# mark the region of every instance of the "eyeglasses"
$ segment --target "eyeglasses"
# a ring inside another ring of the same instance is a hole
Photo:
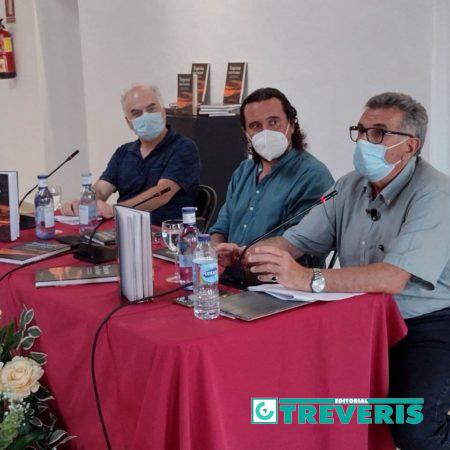
[[[366,128],[361,125],[355,126],[349,126],[350,139],[355,143],[361,136],[365,134],[368,141],[374,144],[380,144],[383,140],[386,135],[398,135],[403,136],[414,137],[413,135],[406,133],[378,128]]]

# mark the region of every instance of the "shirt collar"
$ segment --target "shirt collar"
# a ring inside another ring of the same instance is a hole
[[[386,204],[390,204],[398,195],[408,183],[411,179],[414,173],[416,166],[418,158],[416,157],[412,157],[407,164],[399,174],[379,193],[380,198],[382,198]],[[364,179],[364,183],[363,188],[366,195],[371,198],[372,189],[370,185],[369,180]]]

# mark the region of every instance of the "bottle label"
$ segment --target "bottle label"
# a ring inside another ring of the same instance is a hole
[[[209,263],[201,264],[199,268],[200,270],[200,278],[199,283],[202,284],[214,284],[218,282],[218,266],[216,262],[211,262],[213,263]]]
[[[96,219],[96,206],[97,205],[94,204],[90,205],[79,205],[79,219],[80,225],[88,225],[90,221],[92,221]]]
[[[188,224],[195,224],[196,222],[196,213],[194,212],[192,213],[184,213],[182,214],[183,218],[183,223]]]
[[[53,204],[50,205],[45,207],[44,208],[44,216],[45,228],[50,228],[54,227],[54,213]]]

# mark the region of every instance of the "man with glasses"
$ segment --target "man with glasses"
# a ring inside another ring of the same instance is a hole
[[[287,230],[282,237],[268,239],[251,251],[248,260],[252,270],[264,282],[276,280],[288,288],[303,290],[341,292],[379,292],[393,295],[408,326],[408,336],[393,348],[391,354],[391,397],[425,398],[423,423],[416,425],[395,425],[393,431],[397,446],[403,450],[450,449],[450,350],[450,178],[434,168],[419,156],[425,139],[428,119],[425,108],[409,96],[397,93],[383,93],[370,99],[357,125],[350,127],[351,139],[356,142],[354,153],[354,165],[356,170],[339,179],[333,188],[339,192],[334,199],[311,211],[299,224]],[[328,270],[310,269],[300,266],[295,260],[305,252],[323,257],[336,248],[338,252],[341,268]]]

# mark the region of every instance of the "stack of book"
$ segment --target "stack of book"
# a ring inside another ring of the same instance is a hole
[[[200,105],[199,111],[199,115],[214,116],[232,116],[238,114],[241,104],[211,104],[209,105]]]

